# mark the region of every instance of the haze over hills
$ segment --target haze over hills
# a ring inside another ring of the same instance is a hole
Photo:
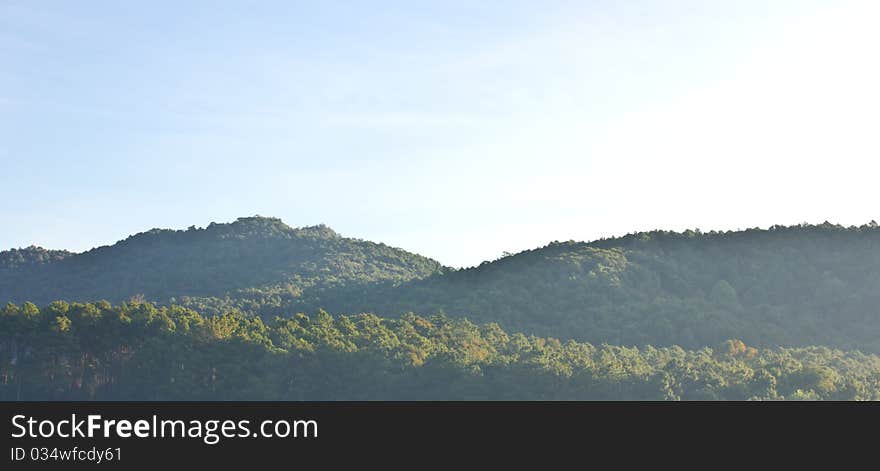
[[[629,345],[679,345],[696,348],[734,337],[759,346],[825,345],[879,352],[880,344],[880,230],[875,223],[849,228],[828,224],[716,233],[656,231],[591,242],[558,242],[462,270],[444,268],[439,262],[382,244],[342,237],[324,225],[294,229],[275,218],[252,217],[200,229],[147,231],[110,246],[78,254],[32,248],[0,252],[0,301],[47,303],[55,299],[120,302],[137,295],[162,304],[177,303],[211,315],[237,310],[269,318],[325,309],[341,313],[373,312],[381,315],[428,314],[439,312],[480,322],[497,322],[505,329],[550,337]]]

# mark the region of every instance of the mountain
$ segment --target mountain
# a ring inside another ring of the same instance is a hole
[[[0,301],[47,303],[55,299],[124,301],[137,296],[162,304],[179,304],[210,316],[236,310],[270,319],[323,309],[344,314],[369,312],[397,318],[411,312],[426,315],[440,313],[481,323],[496,323],[510,331],[564,339],[622,345],[677,345],[696,349],[735,337],[758,347],[821,345],[880,353],[880,230],[875,223],[853,228],[826,224],[709,233],[656,231],[588,242],[557,242],[466,269],[452,270],[433,260],[382,244],[341,237],[325,225],[293,229],[277,219],[254,217],[184,231],[153,229],[115,244],[78,254],[32,248],[0,253]]]
[[[880,230],[874,222],[857,228],[826,224],[712,233],[653,231],[591,242],[559,242],[474,267],[407,283],[377,297],[373,306],[349,306],[349,310],[366,309],[390,314],[443,312],[481,322],[497,322],[507,329],[557,337],[629,345],[679,345],[696,348],[734,337],[759,346],[796,345],[827,345],[880,352]]]
[[[272,293],[283,293],[287,298],[308,300],[312,304],[320,303],[321,293],[327,290],[345,291],[376,283],[396,284],[441,272],[443,267],[437,262],[387,245],[342,237],[326,226],[292,228],[276,218],[246,217],[227,224],[212,223],[205,228],[190,227],[186,230],[155,229],[132,236],[111,246],[101,247],[79,254],[35,248],[0,252],[0,300],[46,303],[56,299],[121,301],[136,296],[159,301],[168,301],[177,297],[236,298],[257,290],[267,296]]]

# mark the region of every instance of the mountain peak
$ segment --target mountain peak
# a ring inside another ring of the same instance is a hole
[[[207,228],[210,231],[217,231],[245,235],[252,234],[267,235],[288,234],[294,230],[279,218],[257,216],[241,217],[230,223],[219,223],[211,222]]]
[[[25,248],[13,249],[0,252],[0,268],[6,268],[10,269],[18,267],[38,265],[63,259],[74,254],[66,250],[52,250],[34,245],[31,245]]]
[[[206,230],[219,234],[223,237],[248,238],[252,237],[261,238],[282,238],[301,237],[327,239],[341,237],[334,230],[323,224],[294,228],[285,223],[279,218],[256,215],[247,217],[240,217],[230,223],[210,223]]]
[[[65,258],[62,263],[46,263],[25,273],[17,271],[18,267],[35,264],[27,260],[46,258],[54,254],[40,254],[38,249],[0,254],[0,301],[28,299],[46,302],[56,299],[100,299],[122,300],[140,294],[155,301],[184,296],[225,296],[241,290],[254,290],[275,295],[278,290],[288,293],[298,293],[294,300],[328,304],[333,298],[323,298],[326,289],[359,289],[370,284],[399,283],[430,276],[442,268],[436,261],[382,244],[342,237],[324,224],[293,228],[278,218],[251,216],[224,223],[212,223],[202,229],[192,226],[185,230],[153,229],[129,237],[110,246],[105,246]]]

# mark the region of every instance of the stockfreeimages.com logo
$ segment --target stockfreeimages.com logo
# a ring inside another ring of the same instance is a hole
[[[301,419],[287,420],[264,420],[252,429],[250,420],[199,420],[159,419],[155,414],[149,419],[130,420],[124,419],[105,419],[100,415],[88,415],[83,418],[73,413],[70,418],[56,421],[46,419],[40,420],[23,415],[15,415],[12,419],[13,431],[12,438],[91,438],[99,437],[108,438],[188,438],[201,439],[205,444],[214,445],[224,438],[318,438],[318,421]]]

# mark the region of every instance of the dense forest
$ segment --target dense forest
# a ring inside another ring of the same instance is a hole
[[[45,399],[237,400],[242,399],[277,400],[467,399],[471,400],[680,399],[880,399],[880,358],[876,356],[821,347],[757,349],[735,339],[694,351],[673,347],[628,348],[507,333],[496,324],[477,324],[440,315],[425,317],[409,314],[397,319],[385,319],[369,314],[335,317],[321,310],[311,317],[301,314],[268,322],[239,314],[206,317],[181,306],[159,307],[140,302],[116,305],[54,302],[41,309],[31,303],[8,305],[0,312],[0,400]]]
[[[880,229],[873,223],[864,226],[846,228],[834,225],[782,227],[734,232],[650,232],[588,243],[558,242],[476,267],[411,282],[403,289],[389,290],[366,310],[399,314],[407,312],[443,312],[481,322],[497,322],[508,329],[548,336],[630,345],[681,345],[694,349],[730,338],[740,338],[750,344],[767,347],[774,346],[825,345],[880,353]],[[358,311],[354,306],[343,306],[342,311]]]
[[[452,269],[428,258],[382,244],[343,237],[324,225],[295,229],[274,218],[250,217],[188,230],[150,230],[114,244],[80,253],[31,247],[0,252],[0,302],[7,303],[0,326],[0,380],[3,398],[286,399],[745,399],[806,398],[873,399],[880,389],[876,354],[880,354],[880,229],[875,222],[858,227],[821,224],[725,232],[647,232],[591,242],[558,242],[464,269]]]

